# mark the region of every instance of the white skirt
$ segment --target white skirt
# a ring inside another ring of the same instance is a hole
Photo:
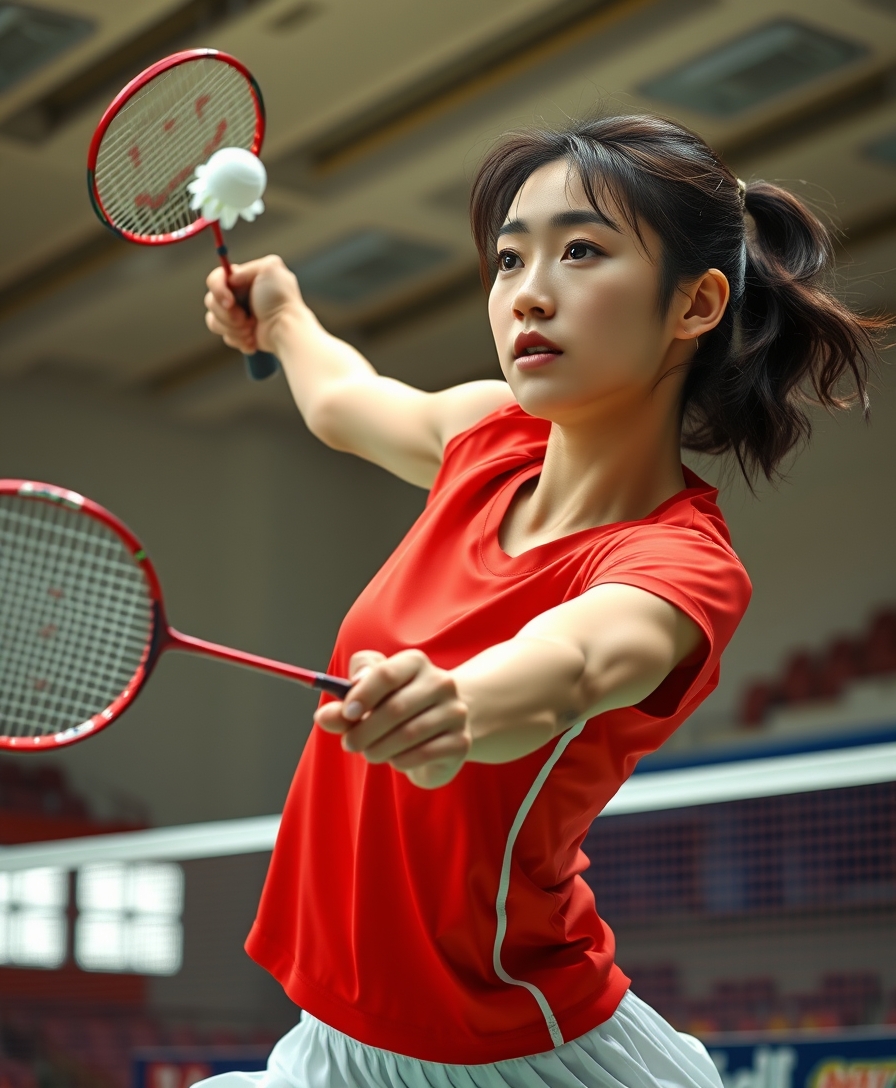
[[[304,1013],[298,1025],[276,1043],[264,1072],[227,1072],[198,1083],[201,1088],[543,1088],[722,1088],[720,1076],[704,1045],[696,1038],[676,1031],[651,1007],[628,991],[610,1019],[579,1038],[540,1054],[477,1065],[444,1064],[420,1060],[363,1044]]]

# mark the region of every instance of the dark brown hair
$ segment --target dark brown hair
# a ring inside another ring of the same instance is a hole
[[[745,188],[699,136],[673,122],[652,116],[620,116],[577,122],[560,131],[536,130],[507,136],[484,158],[473,184],[470,216],[484,283],[489,286],[495,274],[496,238],[514,197],[529,176],[547,163],[566,159],[594,207],[608,216],[598,197],[608,194],[638,238],[645,223],[661,238],[658,305],[665,314],[678,285],[716,267],[728,277],[732,298],[717,328],[701,339],[683,387],[683,447],[713,454],[732,452],[749,481],[760,471],[771,479],[784,456],[810,434],[809,403],[839,409],[858,399],[866,413],[868,368],[875,354],[873,334],[888,327],[886,319],[857,315],[837,299],[823,281],[833,259],[829,231],[794,195],[767,181],[753,181]],[[852,392],[842,392],[843,378],[851,379]]]

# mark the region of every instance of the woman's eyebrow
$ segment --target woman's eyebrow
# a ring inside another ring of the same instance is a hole
[[[530,233],[528,226],[521,220],[517,219],[507,221],[499,230],[496,237],[500,238],[505,235],[512,234],[526,234]]]
[[[590,210],[580,209],[561,212],[557,213],[550,218],[549,225],[552,229],[583,225],[597,225],[611,229],[620,234],[620,227],[606,215],[596,210]],[[524,220],[516,219],[507,221],[498,231],[497,238],[510,234],[527,234],[532,232]]]
[[[561,228],[571,226],[594,224],[609,228],[620,234],[620,227],[605,214],[595,209],[581,209],[558,213],[551,217],[550,226],[554,228]]]

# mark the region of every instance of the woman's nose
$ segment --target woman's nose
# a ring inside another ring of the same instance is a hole
[[[519,318],[532,314],[542,317],[548,317],[553,315],[555,308],[553,295],[545,278],[537,269],[532,269],[520,283],[517,291],[512,300],[514,315]]]

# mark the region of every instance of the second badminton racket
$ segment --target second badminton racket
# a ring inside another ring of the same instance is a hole
[[[158,577],[140,542],[120,520],[96,503],[73,492],[44,483],[0,479],[0,750],[39,751],[62,747],[96,734],[117,719],[138,696],[162,652],[171,649],[197,653],[272,673],[344,698],[351,686],[349,681],[181,634],[168,624]]]

